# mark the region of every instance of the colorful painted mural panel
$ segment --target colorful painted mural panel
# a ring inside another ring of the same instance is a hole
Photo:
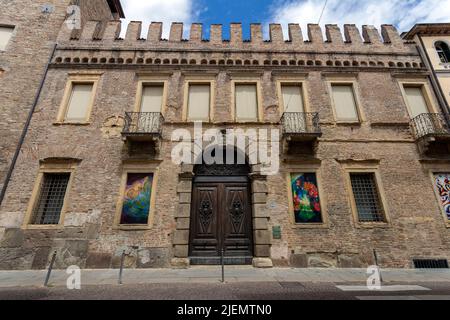
[[[314,173],[298,173],[294,174],[291,174],[291,180],[292,196],[295,219],[295,223],[323,223],[322,214],[322,210],[320,202],[319,192],[316,174]]]
[[[120,224],[130,224],[143,225],[148,224],[150,209],[152,189],[153,177],[153,173],[129,173],[127,177],[127,181],[124,194],[123,204]]]
[[[445,213],[448,220],[450,220],[450,174],[446,174],[442,173],[444,174],[436,174],[435,177],[435,182],[438,194],[439,194],[440,198],[440,204],[442,207]]]

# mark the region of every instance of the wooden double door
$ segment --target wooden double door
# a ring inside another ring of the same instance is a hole
[[[225,176],[223,177],[197,177],[194,181],[193,187],[190,238],[190,252],[191,264],[219,264],[222,249],[224,250],[225,264],[251,264],[253,256],[253,241],[252,214],[250,196],[250,185],[247,177]]]

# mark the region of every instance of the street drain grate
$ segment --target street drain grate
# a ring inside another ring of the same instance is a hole
[[[299,282],[279,282],[280,285],[285,289],[305,289],[305,286]]]

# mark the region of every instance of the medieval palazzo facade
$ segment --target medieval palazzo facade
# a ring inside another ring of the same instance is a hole
[[[211,25],[209,40],[203,39],[202,24],[192,24],[188,39],[183,38],[183,23],[172,23],[169,39],[162,39],[162,23],[152,23],[144,40],[140,22],[130,22],[123,40],[120,36],[121,21],[84,21],[81,30],[70,30],[63,24],[56,39],[57,45],[0,209],[0,269],[43,269],[56,251],[56,267],[75,265],[85,268],[116,268],[125,252],[125,265],[130,268],[179,267],[217,263],[223,249],[228,264],[252,264],[257,267],[285,266],[300,267],[365,267],[374,264],[374,250],[382,267],[414,268],[414,259],[450,259],[450,169],[448,111],[440,102],[415,42],[403,40],[392,25],[382,25],[381,34],[374,27],[364,26],[361,33],[354,25],[346,25],[343,35],[336,25],[327,25],[324,34],[318,25],[308,25],[308,40],[303,39],[299,25],[289,24],[289,40],[285,41],[281,25],[270,24],[270,40],[263,40],[262,25],[251,25],[251,40],[243,39],[241,24],[232,24],[229,37],[222,34],[222,25]],[[280,168],[268,174],[262,163],[252,160],[251,148],[229,145],[226,138],[214,151],[227,150],[244,162],[239,164],[209,164],[201,160],[202,152],[215,153],[195,143],[195,124],[200,121],[204,132],[213,128],[226,135],[226,131],[258,132],[265,128],[269,134],[255,137],[259,143],[268,141],[272,155],[276,153]],[[188,134],[187,145],[201,147],[191,163],[174,161],[174,150],[181,142],[174,138],[181,129]],[[0,86],[14,69],[12,65],[0,75]],[[270,132],[280,132],[276,140]],[[29,88],[36,94],[36,85]]]

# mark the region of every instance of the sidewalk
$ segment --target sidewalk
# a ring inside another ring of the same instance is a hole
[[[334,283],[366,283],[368,276],[365,269],[293,269],[287,268],[257,269],[245,266],[226,266],[225,271],[225,282],[311,282]],[[123,274],[123,284],[180,283],[216,283],[221,281],[221,267],[192,267],[188,269],[124,269]],[[382,275],[384,282],[412,283],[425,282],[450,282],[450,269],[430,270],[382,269]],[[43,286],[47,271],[0,271],[0,288],[13,287],[38,287]],[[114,269],[106,270],[81,270],[81,281],[83,286],[96,285],[118,285],[119,270]],[[50,286],[65,286],[68,276],[64,270],[53,270],[49,283]]]

